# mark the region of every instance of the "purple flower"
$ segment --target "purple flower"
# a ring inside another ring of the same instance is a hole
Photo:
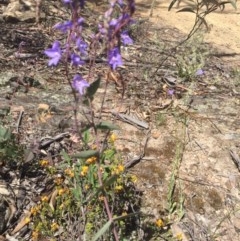
[[[82,40],[80,39],[82,38],[78,38],[76,41],[76,44],[79,50],[82,54],[86,55],[87,53],[88,44]]]
[[[204,71],[202,69],[198,69],[195,74],[196,76],[200,76],[204,74]]]
[[[75,1],[73,0],[63,0],[63,2],[66,4],[75,3],[78,1],[76,0]],[[78,0],[80,2],[80,7],[83,8],[84,6],[85,0]]]
[[[173,89],[169,89],[168,91],[168,95],[170,95],[170,96],[174,95],[174,91],[175,92]]]
[[[54,28],[59,30],[63,32],[64,33],[66,33],[68,29],[70,29],[73,25],[72,21],[66,21],[63,23],[57,23],[54,27]]]
[[[78,24],[81,25],[84,23],[84,18],[80,17],[77,21]]]
[[[43,52],[46,54],[50,59],[51,57],[51,59],[48,64],[50,66],[55,65],[55,67],[58,63],[60,61],[62,52],[60,47],[60,43],[59,41],[55,41],[53,44],[51,49],[48,49]]]
[[[132,15],[135,11],[135,0],[128,0],[128,4],[130,11],[130,12]]]
[[[124,45],[129,45],[133,44],[133,41],[128,34],[128,33],[126,30],[122,32],[121,35],[121,40]]]
[[[83,65],[85,62],[82,60],[81,60],[80,56],[74,53],[72,54],[71,55],[71,63],[76,66],[81,65]]]
[[[76,74],[73,79],[72,86],[74,89],[78,91],[80,95],[84,95],[84,92],[86,88],[90,86],[90,85],[87,81],[83,79],[81,75],[77,74]]]
[[[121,56],[119,49],[119,48],[116,47],[112,49],[108,52],[108,62],[112,69],[115,70],[116,68],[116,67],[124,65],[123,64]]]

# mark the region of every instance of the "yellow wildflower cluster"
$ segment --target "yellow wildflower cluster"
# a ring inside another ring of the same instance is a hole
[[[65,170],[65,174],[70,177],[73,178],[74,177],[74,173],[73,169],[68,168]]]
[[[45,167],[49,165],[49,161],[47,160],[40,160],[40,162],[39,162],[42,167]]]
[[[59,225],[55,222],[54,221],[51,225],[51,231],[53,231],[53,232],[59,229]]]
[[[112,172],[113,176],[114,174],[118,175],[122,173],[122,171],[123,173],[125,169],[124,165],[120,165],[122,164],[119,165],[115,168],[114,168]]]
[[[80,174],[82,175],[80,176],[86,176],[86,175],[88,172],[88,166],[83,166],[81,170],[82,170]]]
[[[163,220],[161,219],[157,219],[155,223],[157,227],[162,228],[164,225]]]
[[[30,211],[31,213],[31,215],[36,216],[39,211],[41,210],[41,206],[39,205],[35,205],[37,206],[32,207]]]
[[[94,164],[97,160],[98,159],[94,156],[90,158],[89,157],[86,161],[86,164],[91,165],[89,164]]]

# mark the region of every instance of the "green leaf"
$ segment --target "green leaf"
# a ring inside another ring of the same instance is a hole
[[[108,179],[104,181],[103,186],[106,187],[111,185],[117,180],[118,176],[116,175],[112,175],[112,176],[108,178]]]
[[[83,132],[83,141],[85,144],[89,144],[88,143],[90,139],[90,136],[89,129],[87,129],[87,130]]]
[[[6,128],[5,128],[2,126],[0,126],[0,142],[4,142],[10,140],[12,136],[10,129]]]
[[[112,223],[112,220],[109,220],[95,235],[92,240],[93,241],[97,241],[110,227]]]
[[[97,91],[100,85],[101,78],[99,75],[97,80],[96,80],[92,83],[90,85],[87,89],[86,93],[86,97],[88,97],[92,100],[94,95]]]
[[[181,9],[176,12],[188,12],[195,13],[194,9],[190,7],[186,7],[186,8]]]
[[[87,151],[82,151],[76,154],[72,155],[73,158],[79,158],[86,159],[94,156],[98,156],[99,154],[100,153],[96,150],[85,150]]]
[[[125,215],[120,216],[113,218],[113,221],[117,221],[131,217],[136,216],[141,214],[141,212],[134,212],[136,213],[132,213]]]
[[[171,10],[173,6],[178,0],[173,0],[170,4],[168,8],[168,12],[169,11]]]
[[[118,126],[106,121],[103,121],[101,122],[97,125],[96,126],[97,129],[108,130],[118,130],[119,128]]]
[[[223,11],[225,7],[225,4],[231,4],[235,10],[237,10],[236,1],[224,1],[219,3],[220,6],[223,5]]]

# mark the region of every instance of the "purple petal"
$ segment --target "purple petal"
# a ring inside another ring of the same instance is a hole
[[[82,60],[81,59],[79,55],[73,53],[72,55],[71,53],[71,63],[76,66],[81,65],[83,65],[85,62]]]
[[[51,58],[48,64],[50,66],[55,65],[55,67],[58,63],[60,61],[62,52],[61,53],[60,45],[59,41],[55,41],[52,46],[52,48],[45,50],[44,53],[50,58]]]
[[[65,33],[69,30],[67,29],[70,29],[73,25],[72,21],[66,21],[63,23],[57,23],[54,27],[54,28],[59,30],[63,32],[64,33]]]
[[[124,45],[129,45],[133,44],[133,41],[128,34],[128,32],[127,31],[123,31],[121,35],[121,40]]]
[[[82,54],[86,54],[87,52],[88,44],[79,38],[78,38],[76,42],[76,44],[79,50]]]
[[[77,74],[76,74],[73,79],[72,86],[74,89],[78,91],[80,95],[84,95],[84,92],[86,88],[90,86],[90,85],[87,81],[83,79],[81,75]]]
[[[195,74],[197,76],[203,75],[204,73],[205,72],[201,69],[198,69]]]
[[[116,47],[114,48],[113,49],[109,51],[108,56],[108,62],[109,64],[112,68],[114,70],[117,68],[115,67],[122,66],[123,64],[119,49]]]
[[[168,91],[168,95],[172,95],[171,96],[173,95],[175,91],[173,89],[169,89]]]

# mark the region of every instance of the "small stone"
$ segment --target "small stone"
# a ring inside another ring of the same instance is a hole
[[[153,130],[152,132],[152,136],[154,139],[158,139],[160,137],[161,133],[159,130]]]

